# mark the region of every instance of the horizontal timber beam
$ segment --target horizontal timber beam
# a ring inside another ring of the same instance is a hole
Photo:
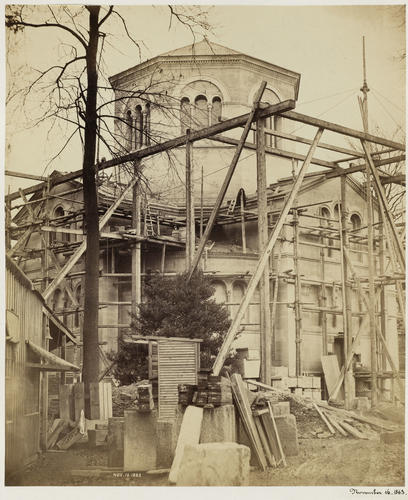
[[[204,139],[223,132],[245,125],[251,113],[247,113],[223,122],[195,131],[191,131],[187,138],[186,134],[162,143],[156,144],[98,164],[96,169],[99,171],[125,163],[135,161],[185,145],[187,140],[193,142]],[[275,114],[295,108],[295,100],[287,100],[280,103],[272,105],[258,111],[258,117],[262,118],[266,118]],[[57,185],[82,177],[82,169],[50,179],[51,187]],[[32,194],[46,187],[46,183],[42,183],[22,190],[26,194]],[[12,193],[4,197],[7,200],[13,200],[19,197],[19,193]]]
[[[288,111],[279,114],[284,117],[291,120],[324,129],[347,136],[392,148],[398,150],[405,151],[405,145],[403,144],[359,131],[323,120],[292,111]]]
[[[18,172],[14,171],[6,170],[4,172],[6,176],[28,179],[40,181],[47,181],[47,177],[40,176]]]
[[[306,158],[306,156],[298,153],[286,151],[280,149],[269,147],[265,147],[265,151],[266,153],[290,159],[296,159],[302,161]],[[332,162],[316,158],[312,158],[311,163],[317,165],[332,169],[336,169],[338,168],[335,162]],[[219,142],[232,145],[237,145],[239,141],[235,139],[229,137],[218,135],[209,139]],[[246,141],[243,148],[249,149],[256,150],[256,144],[247,142]],[[324,171],[323,174],[327,174]]]

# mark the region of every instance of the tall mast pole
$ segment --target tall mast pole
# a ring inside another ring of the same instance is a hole
[[[371,183],[371,175],[369,166],[367,162],[366,177],[367,222],[368,267],[369,299],[369,323],[371,343],[371,390],[372,396],[371,403],[374,408],[377,404],[377,345],[375,309],[375,293],[374,280],[375,266],[373,250],[374,237],[373,232],[373,205]],[[369,90],[367,82],[365,43],[365,38],[363,35],[363,85],[360,90],[363,94],[363,99],[358,97],[363,124],[364,132],[369,134],[368,115],[368,94]]]

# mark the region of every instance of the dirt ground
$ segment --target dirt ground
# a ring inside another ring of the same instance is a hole
[[[379,439],[363,440],[330,437],[322,439],[314,438],[299,438],[299,456],[287,457],[288,467],[271,468],[264,472],[252,467],[250,475],[250,485],[259,486],[404,486],[404,443],[388,444],[380,443]],[[25,486],[168,486],[167,474],[158,475],[140,474],[140,477],[125,477],[119,473],[104,474],[103,477],[95,477],[91,474],[87,477],[73,477],[70,471],[87,467],[107,466],[107,450],[104,445],[94,449],[88,449],[87,443],[79,443],[66,452],[48,452],[44,454],[22,474],[7,485]]]

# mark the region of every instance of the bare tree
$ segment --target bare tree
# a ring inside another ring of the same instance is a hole
[[[112,6],[28,6],[18,5],[6,7],[6,26],[10,34],[15,35],[26,29],[48,30],[51,38],[58,31],[68,35],[72,43],[64,45],[65,54],[63,60],[37,71],[37,75],[24,90],[17,90],[11,87],[8,95],[9,101],[23,95],[23,106],[27,96],[34,92],[42,92],[45,105],[36,123],[49,120],[52,127],[61,120],[70,127],[62,146],[55,154],[55,159],[75,135],[79,133],[83,148],[82,164],[84,203],[84,219],[87,247],[85,259],[85,294],[83,332],[83,380],[88,393],[89,383],[98,381],[98,314],[99,292],[99,260],[94,257],[100,254],[99,241],[96,158],[97,140],[101,140],[112,155],[124,154],[124,139],[115,135],[109,122],[115,114],[106,110],[116,100],[105,96],[113,92],[103,71],[103,55],[105,45],[109,43],[109,28],[114,32],[121,28],[140,53],[141,42],[135,39],[129,31],[125,20],[117,9]],[[194,7],[171,6],[169,10],[170,22],[174,19],[190,31],[194,40],[197,33],[207,31],[209,27],[204,10],[193,11]],[[159,93],[155,91],[156,82],[153,78],[148,87],[134,92],[122,92],[120,99],[143,98],[151,100]],[[166,102],[160,104],[166,113],[172,113],[179,107],[168,97]],[[152,137],[151,140],[162,140],[164,137]]]

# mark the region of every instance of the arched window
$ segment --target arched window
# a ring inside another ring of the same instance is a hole
[[[180,114],[181,132],[183,134],[185,134],[187,129],[191,128],[191,106],[190,101],[187,97],[183,97],[181,100]]]
[[[211,118],[211,125],[219,122],[221,118],[222,114],[222,105],[221,98],[217,96],[212,99]]]
[[[78,285],[75,291],[75,297],[78,304],[77,309],[74,315],[74,328],[79,328],[80,324],[81,314],[79,310],[81,307],[82,301],[81,290],[81,285]]]
[[[63,242],[64,241],[69,241],[69,234],[63,233],[51,232],[50,235],[50,243],[57,241]],[[54,219],[59,219],[59,218],[64,216],[65,214],[63,206],[59,206],[54,209],[53,216]],[[57,226],[61,224],[62,220],[53,220],[52,223]]]
[[[334,219],[337,221],[339,221],[340,215],[340,209],[339,204],[336,204],[334,207]]]
[[[125,117],[126,127],[125,137],[127,150],[129,151],[132,149],[133,145],[133,119],[131,110],[128,110]]]
[[[144,120],[144,124],[143,122],[144,130],[143,128],[144,134],[144,145],[149,146],[151,142],[150,140],[151,132],[151,110],[150,103],[146,103],[145,105]]]
[[[204,95],[198,95],[195,99],[195,105],[194,128],[200,128],[207,127],[209,122],[208,104],[207,99]]]
[[[224,303],[227,301],[227,293],[226,286],[224,282],[219,280],[211,281],[211,285],[215,288],[214,295],[215,302],[219,304]]]
[[[350,221],[352,225],[352,229],[356,231],[361,228],[361,220],[360,216],[356,214],[352,214],[350,218]]]
[[[361,228],[362,224],[362,223],[361,219],[359,215],[355,213],[351,215],[350,220],[352,227],[352,235],[355,236],[360,236],[361,231],[360,233],[359,229]],[[356,260],[360,261],[361,263],[363,259],[363,255],[361,252],[363,247],[360,243],[359,244],[357,239],[350,244],[352,250],[355,250]]]
[[[327,227],[327,228],[331,226],[330,221],[331,217],[331,213],[329,209],[326,207],[322,207],[320,208],[320,212],[321,220],[320,218],[321,226],[323,228]],[[321,241],[323,245],[326,245],[327,249],[327,255],[328,257],[332,257],[332,251],[331,247],[333,246],[333,241],[331,237],[332,233],[328,231],[326,232],[328,233],[322,233],[322,236]]]
[[[139,105],[137,105],[135,111],[135,148],[138,149],[142,147],[143,143],[143,118],[142,107]]]

